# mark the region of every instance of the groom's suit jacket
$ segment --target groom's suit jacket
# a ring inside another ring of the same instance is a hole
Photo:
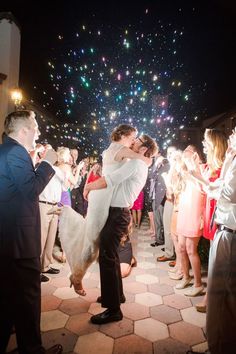
[[[50,164],[46,162],[42,162],[36,170],[33,165],[30,156],[25,148],[12,138],[6,137],[3,144],[0,147],[0,257],[23,258],[30,258],[39,257],[41,252],[41,239],[40,224],[39,205],[38,197],[55,173]]]

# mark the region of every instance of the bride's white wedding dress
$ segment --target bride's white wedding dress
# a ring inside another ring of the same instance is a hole
[[[84,295],[81,282],[88,268],[98,255],[99,239],[99,234],[105,224],[107,219],[113,191],[113,188],[104,188],[106,189],[95,190],[90,192],[88,198],[88,208],[86,218],[84,218],[70,207],[64,205],[59,221],[59,237],[61,241],[62,248],[66,255],[71,271],[71,281],[75,289],[79,294]],[[115,161],[115,156],[124,146],[118,143],[112,142],[108,148],[108,149],[103,152],[103,177],[119,168],[125,161],[124,159],[120,162]]]

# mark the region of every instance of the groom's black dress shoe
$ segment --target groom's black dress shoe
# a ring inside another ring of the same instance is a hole
[[[125,303],[126,299],[124,295],[124,293],[120,298],[120,303]],[[102,298],[103,297],[99,296],[96,301],[96,302],[101,303],[102,302]]]
[[[99,314],[92,316],[90,320],[93,324],[105,324],[111,322],[118,321],[122,320],[123,316],[123,315],[120,309],[116,310],[116,311],[108,309],[103,312]]]
[[[41,279],[40,277],[41,281],[42,282],[48,282],[50,279],[46,276],[43,274],[40,275]]]
[[[53,274],[59,274],[60,272],[60,270],[55,268],[50,267],[47,271],[42,272],[42,273]]]

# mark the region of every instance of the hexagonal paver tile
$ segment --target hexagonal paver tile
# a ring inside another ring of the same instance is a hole
[[[163,303],[162,301],[162,297],[159,295],[154,294],[149,292],[144,292],[146,293],[143,293],[135,295],[135,302],[148,307],[159,305]]]
[[[142,249],[144,249],[150,247],[149,243],[147,242],[140,242],[138,246]]]
[[[137,275],[146,274],[146,271],[145,270],[138,267],[136,267],[132,269],[132,275]]]
[[[178,341],[174,340],[170,338],[169,338],[162,340],[158,341],[153,344],[154,350],[154,354],[183,354],[187,352],[190,348],[189,345],[184,344]]]
[[[139,257],[150,258],[152,257],[153,259],[153,257],[152,253],[144,251],[141,251],[137,253],[138,258]]]
[[[94,288],[98,286],[99,282],[99,280],[97,280],[89,278],[90,279],[84,279],[83,282],[83,286],[85,290],[92,288]]]
[[[154,342],[158,340],[168,338],[169,336],[168,327],[164,324],[151,318],[147,318],[149,319],[138,320],[140,321],[135,321],[134,328],[134,330],[135,334],[140,336],[150,341]]]
[[[143,275],[137,275],[136,277],[136,281],[146,284],[152,284],[157,283],[159,282],[159,278],[155,276],[149,274],[145,274]]]
[[[160,277],[160,283],[163,284],[167,284],[173,287],[180,281],[170,279],[169,276],[162,276],[164,277]]]
[[[66,329],[64,327],[63,329],[59,329],[47,332],[42,333],[42,339],[43,345],[46,349],[58,343],[60,343],[63,347],[63,353],[67,353],[73,350],[78,338],[79,337]]]
[[[63,287],[61,288],[56,289],[54,293],[52,294],[56,296],[58,296],[56,297],[66,300],[64,299],[77,298],[79,295],[77,293],[76,294],[73,288],[65,287]]]
[[[44,296],[53,294],[56,290],[57,288],[55,286],[51,285],[51,281],[50,281],[46,283],[41,283],[41,296]]]
[[[104,333],[106,335],[115,339],[116,338],[117,338],[131,334],[133,334],[134,331],[133,326],[133,321],[129,320],[130,319],[123,318],[123,320],[122,321],[114,322],[102,325],[100,328],[100,332]]]
[[[52,279],[51,282],[52,285],[58,288],[61,287],[69,287],[70,285],[70,281],[68,277],[56,277]]]
[[[126,304],[122,304],[122,311],[124,316],[131,319],[132,320],[136,321],[137,320],[143,319],[149,317],[149,309],[147,306],[141,305],[137,303],[124,303]]]
[[[142,293],[147,291],[147,286],[144,284],[142,284],[138,282],[133,282],[131,283],[124,283],[124,289],[125,293],[126,291],[130,293],[135,294]]]
[[[101,292],[99,288],[93,288],[89,289],[86,289],[86,296],[83,297],[84,300],[90,302],[88,303],[95,302],[96,302],[97,298],[97,297],[101,295]]]
[[[157,320],[166,324],[174,323],[182,320],[180,313],[180,311],[171,307],[164,305],[160,305],[158,306],[157,306],[150,308],[150,313],[152,318]]]
[[[181,314],[184,321],[200,327],[204,327],[206,324],[206,314],[198,312],[194,307],[189,307],[191,308],[188,308],[181,310]]]
[[[51,310],[53,311],[43,312],[41,315],[41,331],[47,331],[60,328],[63,328],[68,320],[69,316],[65,314],[58,310]]]
[[[87,271],[84,276],[83,279],[89,279],[91,275],[91,272]]]
[[[197,344],[201,343],[205,341],[205,338],[202,330],[198,327],[188,323],[182,321],[169,325],[170,335],[172,338],[189,345],[191,346]]]
[[[92,272],[99,272],[99,265],[97,261],[95,261],[95,263],[94,261],[90,267],[89,266],[89,271]]]
[[[90,279],[94,279],[95,280],[100,281],[100,273],[94,273],[94,272],[90,274]]]
[[[183,309],[191,306],[191,304],[190,299],[183,296],[176,294],[172,294],[174,295],[168,295],[163,297],[163,301],[166,305],[179,309]]]
[[[89,308],[90,304],[86,301],[80,297],[78,297],[76,298],[63,300],[60,305],[59,309],[70,316],[75,315],[81,313],[87,312]]]
[[[169,273],[165,270],[157,268],[155,271],[155,275],[159,277],[159,278],[164,277],[166,277],[168,274]]]
[[[90,333],[95,332],[97,331],[99,326],[97,325],[92,324],[90,321],[91,315],[87,313],[84,313],[72,316],[71,316],[66,324],[66,328],[72,332],[78,335],[82,335]]]
[[[169,285],[163,284],[151,284],[147,286],[149,291],[162,296],[167,295],[173,294],[174,293],[173,289],[174,288]]]
[[[142,268],[140,269],[145,269],[139,266],[139,265],[143,263],[144,262],[146,262],[146,258],[145,257],[141,257],[140,255],[139,259],[139,263],[138,261],[137,267]]]
[[[132,272],[129,276],[122,279],[123,284],[130,283],[131,282],[135,282],[136,281],[136,277]]]
[[[114,340],[111,338],[99,332],[89,334],[80,336],[77,341],[76,345],[74,349],[74,352],[80,354],[112,354],[113,350]]]
[[[96,302],[97,303],[92,303],[89,308],[88,311],[91,315],[95,315],[102,312],[103,311],[104,311],[102,307],[101,308],[101,304]]]
[[[129,336],[122,337],[115,340],[114,349],[113,354],[129,354],[133,353],[144,354],[152,354],[152,343],[149,341],[141,337],[134,335],[127,335]]]
[[[46,295],[48,296],[43,296],[41,299],[41,311],[43,312],[52,310],[56,310],[59,306],[62,301],[62,300],[52,295]]]
[[[147,269],[151,269],[156,268],[156,264],[153,262],[148,262],[142,261],[144,262],[139,262],[139,265],[138,263],[139,268],[149,270]]]
[[[127,304],[130,303],[134,303],[135,299],[135,294],[128,293],[127,291],[124,292],[126,299],[125,303]]]
[[[169,267],[168,263],[170,262],[158,262],[158,268],[161,269],[168,271],[170,267]],[[160,256],[162,255],[161,253]]]
[[[60,269],[60,276],[64,277],[64,276],[69,278],[69,276],[71,273],[70,268],[68,263],[65,263],[65,265],[64,263]],[[58,265],[57,268],[59,268]],[[59,266],[59,263],[58,264]]]

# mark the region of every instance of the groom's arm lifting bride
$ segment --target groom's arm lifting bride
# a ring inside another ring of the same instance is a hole
[[[94,182],[87,185],[84,190],[85,199],[91,191],[105,188],[114,187],[111,199],[108,217],[106,222],[100,234],[99,259],[101,290],[101,299],[102,307],[108,308],[103,312],[91,317],[91,322],[97,324],[102,324],[114,321],[120,321],[123,317],[120,307],[121,299],[124,298],[118,251],[121,237],[128,232],[128,227],[131,217],[129,209],[133,204],[145,184],[148,171],[148,167],[146,163],[139,159],[134,159],[127,162],[121,167],[112,173],[105,176]],[[132,149],[137,153],[144,156],[150,157],[157,151],[157,144],[153,139],[146,135],[142,135],[135,140]]]

